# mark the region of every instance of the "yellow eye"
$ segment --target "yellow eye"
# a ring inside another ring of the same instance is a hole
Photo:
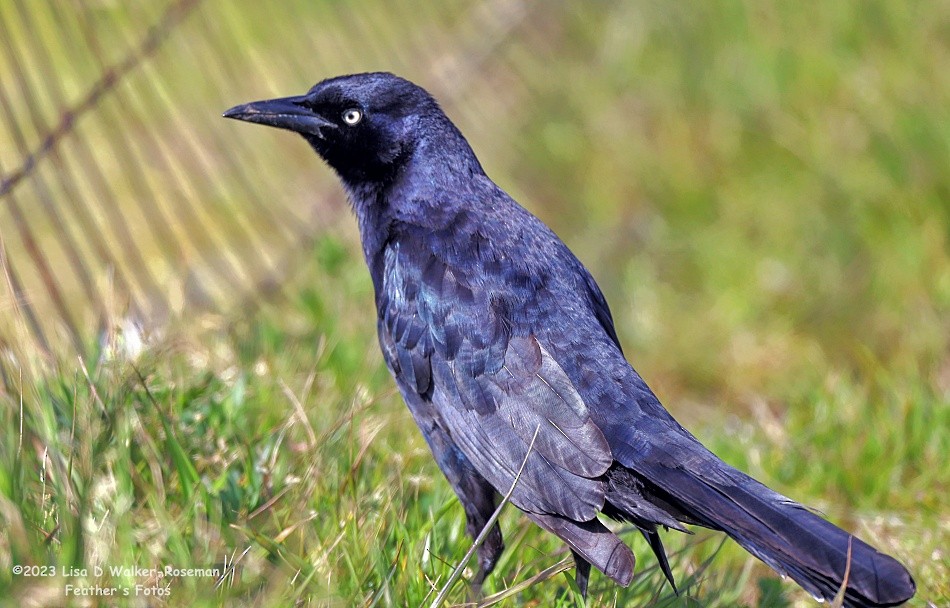
[[[358,124],[362,119],[363,115],[360,109],[352,108],[345,111],[342,116],[342,120],[349,126],[354,126]]]

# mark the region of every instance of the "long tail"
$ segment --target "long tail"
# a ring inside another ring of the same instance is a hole
[[[642,490],[656,498],[680,520],[723,531],[747,550],[781,574],[790,577],[815,597],[830,601],[838,594],[847,569],[848,575],[844,605],[856,607],[896,606],[910,599],[915,594],[915,583],[906,568],[895,559],[882,553],[790,499],[775,492],[745,474],[730,467],[703,448],[704,454],[691,463],[691,471],[679,466],[672,467],[640,460],[637,467],[638,476],[646,486]],[[850,569],[848,562],[850,544]]]

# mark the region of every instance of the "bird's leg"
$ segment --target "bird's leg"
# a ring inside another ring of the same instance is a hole
[[[585,601],[586,601],[588,584],[591,566],[591,564],[578,553],[572,549],[571,550],[575,563],[575,581]]]
[[[425,403],[413,401],[409,405],[441,469],[461,502],[466,515],[466,531],[473,540],[479,536],[494,513],[496,506],[496,491],[475,469],[453,442],[448,434],[433,418],[424,411]],[[471,583],[472,591],[478,598],[481,593],[481,585],[494,568],[505,547],[499,524],[495,523],[477,550],[479,568]]]
[[[492,571],[504,548],[500,527],[496,522],[482,544],[477,550],[479,568],[470,583],[469,598],[475,602],[483,598],[482,585],[487,577]],[[487,520],[481,512],[470,512],[470,506],[466,505],[467,524],[466,529],[470,536],[474,539],[479,535]]]
[[[481,585],[494,568],[504,548],[500,527],[496,522],[482,544],[477,549],[479,568],[471,582],[472,590],[476,597],[481,597]],[[474,540],[480,534],[488,518],[484,517],[484,512],[475,511],[470,504],[465,504],[467,519],[467,531]]]

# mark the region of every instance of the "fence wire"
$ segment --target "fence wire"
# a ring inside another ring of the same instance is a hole
[[[218,118],[223,109],[241,101],[302,91],[321,78],[347,72],[386,68],[425,83],[463,123],[477,123],[485,141],[507,125],[487,118],[523,95],[512,76],[541,60],[559,5],[540,7],[523,0],[429,3],[407,1],[350,3],[297,1],[271,5],[251,1],[179,0],[164,3],[44,2],[8,0],[0,4],[0,154],[0,345],[4,379],[33,354],[47,359],[66,353],[87,354],[124,324],[153,329],[191,310],[232,313],[270,296],[311,238],[341,214],[340,193],[331,179],[317,179],[313,157],[304,147],[276,146],[271,134],[241,130]]]

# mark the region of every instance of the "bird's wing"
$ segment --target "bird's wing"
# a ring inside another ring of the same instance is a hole
[[[564,516],[575,521],[589,521],[603,508],[605,492],[602,476],[614,460],[602,431],[591,420],[589,411],[566,373],[534,334],[517,332],[505,314],[504,294],[473,284],[433,254],[413,259],[397,250],[387,259],[386,285],[379,300],[381,346],[387,363],[404,391],[412,390],[434,404],[450,436],[473,465],[499,492],[507,492],[525,463],[511,501],[527,512]]]

